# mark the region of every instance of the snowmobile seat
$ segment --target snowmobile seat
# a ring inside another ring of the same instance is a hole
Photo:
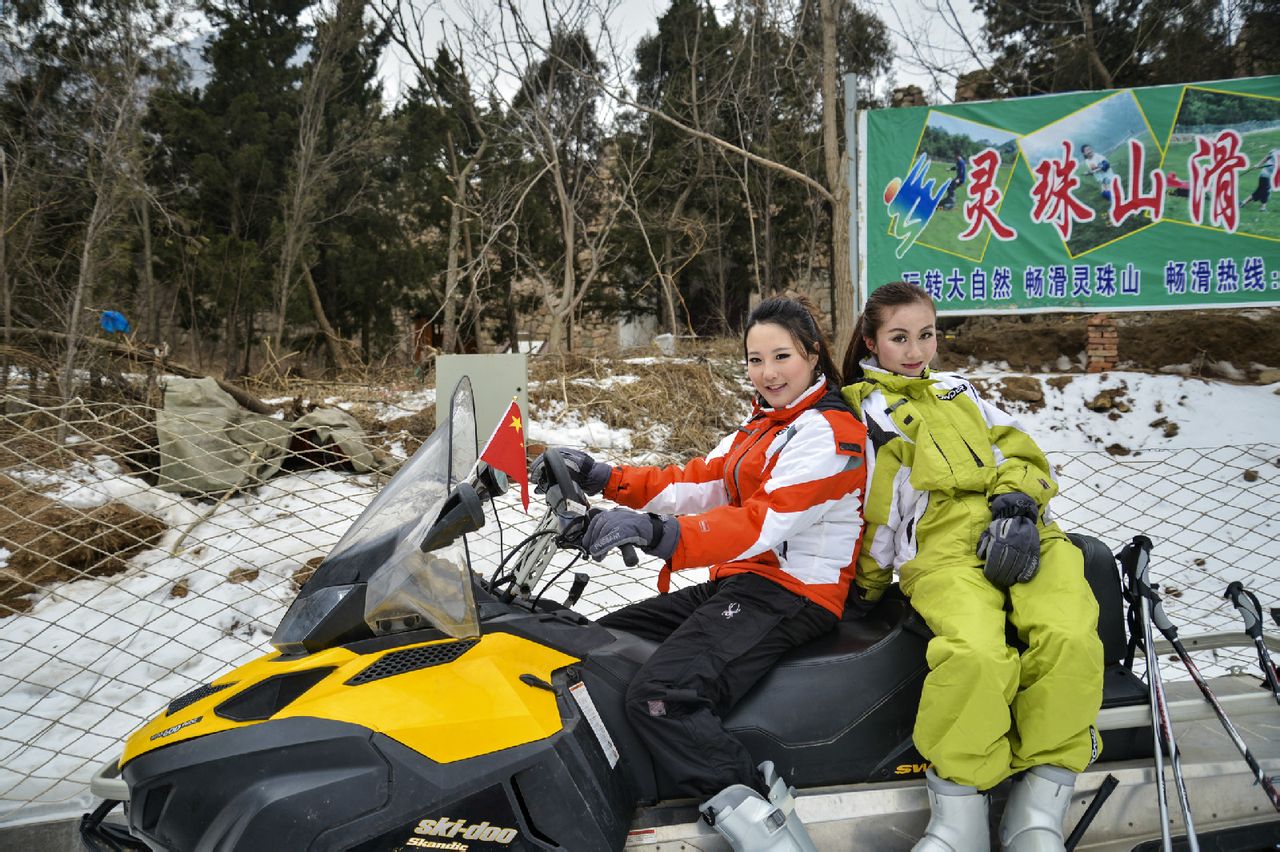
[[[792,784],[803,787],[920,777],[928,766],[912,743],[912,730],[927,668],[925,651],[932,634],[895,584],[871,607],[847,614],[832,631],[786,654],[725,717],[725,726],[743,741],[757,761],[771,760]],[[1073,542],[1084,551],[1087,576],[1100,603],[1099,631],[1107,665],[1104,676],[1104,707],[1144,703],[1147,695],[1141,681],[1122,665],[1127,647],[1123,605],[1116,563],[1109,549],[1096,538],[1072,535]],[[650,655],[657,644],[624,632],[611,630],[613,641],[593,655],[593,665],[585,672],[593,692],[607,688],[620,698],[632,674]],[[1151,744],[1149,727],[1105,732],[1105,760],[1141,757]],[[660,798],[671,794],[660,768],[656,777],[638,772],[642,798]]]

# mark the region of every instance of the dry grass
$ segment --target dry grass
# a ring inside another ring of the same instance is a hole
[[[0,470],[27,465],[50,469],[64,469],[74,461],[104,455],[114,459],[136,474],[145,474],[153,469],[158,460],[155,451],[156,439],[152,409],[125,401],[111,402],[77,403],[67,407],[40,408],[10,400],[9,411],[0,421]]]
[[[723,340],[686,346],[677,359],[654,359],[610,357],[590,358],[575,355],[539,356],[530,359],[530,405],[535,411],[555,408],[600,420],[612,428],[628,428],[634,431],[633,450],[647,451],[670,461],[681,461],[706,453],[741,421],[747,398],[742,386],[744,375],[738,341]],[[616,379],[628,375],[636,380],[623,384]]]

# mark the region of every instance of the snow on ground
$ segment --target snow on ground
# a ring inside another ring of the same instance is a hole
[[[8,471],[72,506],[92,506],[115,498],[163,519],[169,528],[155,548],[132,557],[130,570],[116,576],[59,585],[35,603],[30,612],[0,620],[0,823],[37,818],[44,810],[86,806],[85,786],[92,771],[118,753],[123,738],[171,699],[267,649],[270,635],[294,593],[292,574],[302,564],[326,553],[381,485],[375,478],[322,471],[281,475],[251,494],[215,504],[182,499],[127,475],[104,456],[60,472],[24,468]],[[1234,612],[1220,597],[1228,579],[1244,579],[1268,606],[1280,599],[1280,439],[1280,386],[1235,385],[1178,376],[1115,372],[1099,375],[1044,376],[1044,406],[1008,405],[1056,462],[1064,493],[1054,505],[1067,530],[1092,533],[1116,548],[1132,534],[1147,533],[1157,542],[1152,577],[1167,585],[1166,609],[1185,634],[1240,627]],[[647,462],[632,452],[633,433],[569,412],[561,401],[529,413],[529,441],[583,448],[610,462]],[[576,563],[547,594],[562,599],[575,571],[593,578],[577,609],[591,617],[653,593],[656,567],[650,559],[628,569],[615,552],[600,563]],[[487,575],[500,554],[533,530],[543,509],[536,496],[526,516],[513,490],[497,503],[501,523],[491,523],[474,536],[470,552]],[[434,392],[389,396],[376,413],[383,421],[434,406]],[[619,375],[586,388],[582,380],[566,384],[571,396],[626,383]],[[1092,411],[1086,405],[1101,393],[1110,395],[1129,410]],[[1251,664],[1247,652],[1210,662],[1226,667]],[[972,373],[994,384],[1005,374],[990,365]],[[706,571],[678,574],[676,584],[698,582]],[[0,569],[10,556],[0,548]]]
[[[1277,440],[1276,418],[1280,416],[1280,383],[1268,386],[1238,385],[1179,376],[1124,372],[1072,375],[1070,383],[1060,387],[1045,382],[1045,407],[1033,412],[1024,404],[1005,405],[1047,452],[1099,449],[1116,443],[1128,449],[1154,448],[1199,448],[1228,446]],[[1116,398],[1124,400],[1130,410],[1113,419],[1113,411],[1093,411],[1084,406],[1104,391],[1123,390]],[[1176,435],[1162,437],[1163,424],[1157,427],[1150,425],[1161,418],[1177,427]],[[976,377],[997,378],[1000,374],[984,370],[971,373]]]

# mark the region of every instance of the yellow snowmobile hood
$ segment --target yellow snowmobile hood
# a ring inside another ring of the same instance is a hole
[[[298,658],[284,658],[275,652],[246,664],[175,701],[175,711],[161,713],[129,738],[120,760],[121,767],[138,756],[173,743],[247,726],[271,719],[314,717],[356,724],[385,735],[439,763],[452,762],[543,739],[561,730],[561,722],[554,693],[536,683],[550,684],[553,672],[580,660],[518,636],[492,632],[477,639],[432,641],[360,654],[341,646]],[[255,707],[270,706],[273,701],[284,705],[276,712],[251,718]],[[288,701],[287,692],[301,687],[305,691]]]

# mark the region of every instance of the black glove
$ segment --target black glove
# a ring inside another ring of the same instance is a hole
[[[1033,578],[1039,567],[1040,536],[1035,521],[1021,516],[996,518],[981,535],[977,549],[977,555],[985,560],[984,576],[997,587],[1006,588],[1017,582],[1027,582]]]
[[[596,495],[602,492],[612,472],[612,467],[607,464],[595,461],[590,455],[580,450],[561,448],[549,448],[535,461],[530,469],[530,480],[535,486],[535,493],[544,494],[552,483],[545,462],[546,454],[554,452],[559,454],[571,476],[587,496]]]
[[[1033,498],[1022,492],[1010,492],[994,496],[989,503],[993,519],[1016,517],[1023,517],[1035,522],[1039,516],[1039,506]]]
[[[638,512],[622,507],[601,512],[592,517],[583,536],[582,543],[593,559],[599,559],[610,550],[628,544],[638,546],[643,551],[666,561],[670,559],[679,537],[679,525],[673,517]]]

